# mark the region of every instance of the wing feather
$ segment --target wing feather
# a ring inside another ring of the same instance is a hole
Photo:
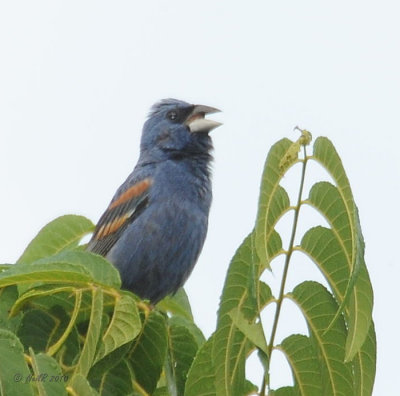
[[[107,209],[101,217],[96,227],[93,235],[88,245],[87,249],[95,253],[105,256],[116,242],[128,224],[135,220],[148,204],[148,192],[153,179],[147,178],[137,182],[115,197],[113,199]]]

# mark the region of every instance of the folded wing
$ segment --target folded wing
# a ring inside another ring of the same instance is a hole
[[[148,204],[148,192],[153,180],[146,178],[128,187],[119,194],[114,197],[107,209],[101,217],[96,227],[93,235],[88,245],[87,249],[95,253],[105,256],[120,237],[126,227],[135,220]]]

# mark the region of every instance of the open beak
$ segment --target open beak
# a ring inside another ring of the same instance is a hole
[[[194,133],[201,132],[207,132],[207,133],[223,124],[213,120],[206,119],[204,115],[213,113],[220,112],[220,110],[209,106],[199,105],[194,105],[193,111],[190,114],[184,123],[189,127],[190,132]]]

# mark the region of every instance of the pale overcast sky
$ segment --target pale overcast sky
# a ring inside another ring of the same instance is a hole
[[[292,127],[298,125],[311,131],[314,137],[325,135],[333,141],[345,165],[359,209],[366,243],[366,259],[375,292],[374,316],[378,340],[378,365],[374,396],[397,395],[400,318],[397,293],[400,276],[398,253],[400,183],[399,179],[400,39],[400,4],[396,1],[232,1],[55,1],[4,1],[0,2],[0,205],[2,225],[0,229],[0,262],[13,262],[41,227],[57,216],[68,213],[82,214],[96,222],[116,189],[132,169],[137,159],[141,129],[150,106],[160,98],[172,97],[220,108],[223,112],[214,117],[225,124],[212,133],[215,145],[214,196],[208,237],[201,257],[187,285],[197,322],[208,337],[215,327],[216,311],[229,259],[254,224],[262,166],[270,146],[283,137],[298,138]],[[275,364],[274,387],[290,382],[290,377],[277,356]],[[259,383],[261,376],[254,360],[248,368],[252,380]],[[284,186],[297,186],[295,178],[288,177]],[[273,266],[276,280],[280,275],[280,263]],[[293,274],[288,287],[299,282]],[[286,333],[283,322],[280,338]]]

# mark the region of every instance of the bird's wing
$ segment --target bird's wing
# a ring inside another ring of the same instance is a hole
[[[148,195],[149,189],[152,183],[152,179],[145,178],[124,189],[114,197],[107,209],[101,217],[96,227],[87,249],[95,253],[105,256],[119,238],[126,227],[129,224],[135,219],[148,204]]]

